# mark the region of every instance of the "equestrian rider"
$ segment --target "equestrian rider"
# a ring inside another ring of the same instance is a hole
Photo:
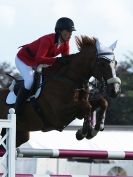
[[[24,80],[24,85],[20,89],[17,96],[16,103],[15,107],[17,115],[21,115],[22,111],[23,111],[24,105],[30,93],[30,90],[32,86],[34,79],[34,73],[33,68],[37,67],[40,64],[46,64],[50,66],[51,65],[57,61],[58,62],[63,63],[67,63],[66,58],[59,57],[55,57],[60,54],[63,56],[68,55],[69,55],[69,41],[71,37],[72,33],[72,31],[75,31],[74,23],[71,19],[66,17],[61,17],[63,18],[58,19],[55,26],[55,33],[48,34],[43,36],[36,40],[31,43],[21,46],[21,48],[17,54],[15,61],[17,69],[18,69]]]

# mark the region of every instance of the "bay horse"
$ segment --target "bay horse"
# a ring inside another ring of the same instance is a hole
[[[44,88],[42,88],[40,96],[35,100],[35,107],[29,102],[26,103],[25,108],[21,116],[17,116],[16,129],[16,145],[17,147],[29,140],[29,131],[36,131],[40,130],[45,132],[53,130],[61,131],[70,123],[76,118],[82,119],[85,117],[89,117],[91,112],[91,106],[88,100],[89,95],[88,90],[82,94],[78,95],[77,89],[81,89],[85,81],[88,80],[92,75],[99,80],[104,79],[107,84],[107,91],[109,95],[113,97],[118,95],[120,88],[120,79],[116,76],[116,72],[115,68],[116,64],[114,53],[114,44],[109,47],[105,47],[105,51],[100,45],[99,40],[93,37],[91,38],[87,36],[83,36],[79,37],[76,37],[76,41],[79,51],[80,52],[66,56],[69,61],[68,65],[55,62],[52,66],[44,69]],[[6,118],[9,108],[14,107],[14,104],[11,105],[6,103],[6,99],[9,92],[8,88],[4,89],[0,89],[0,115],[2,118]]]

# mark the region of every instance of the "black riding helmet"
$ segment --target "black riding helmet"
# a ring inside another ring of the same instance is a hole
[[[74,22],[69,18],[65,17],[61,17],[63,18],[58,19],[55,26],[55,32],[57,33],[63,30],[74,31],[76,31],[74,26]]]

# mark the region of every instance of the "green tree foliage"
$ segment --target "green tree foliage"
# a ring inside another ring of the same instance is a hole
[[[11,65],[5,62],[3,63],[1,63],[0,66],[0,88],[3,88],[8,87],[13,79],[13,78],[7,75],[8,74],[12,76],[15,76],[16,75],[15,68],[10,66]]]
[[[129,53],[131,54],[127,56],[125,56],[126,60],[120,63],[117,70],[118,74],[121,79],[122,83],[121,88],[121,93],[119,97],[110,101],[110,104],[107,115],[106,124],[121,125],[133,125],[133,53]]]

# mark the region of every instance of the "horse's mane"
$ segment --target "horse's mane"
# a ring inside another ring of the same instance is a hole
[[[95,37],[91,37],[90,39],[90,37],[81,35],[81,37],[77,37],[77,35],[75,38],[77,47],[80,52],[83,48],[88,47],[95,46],[96,42],[96,38]]]

